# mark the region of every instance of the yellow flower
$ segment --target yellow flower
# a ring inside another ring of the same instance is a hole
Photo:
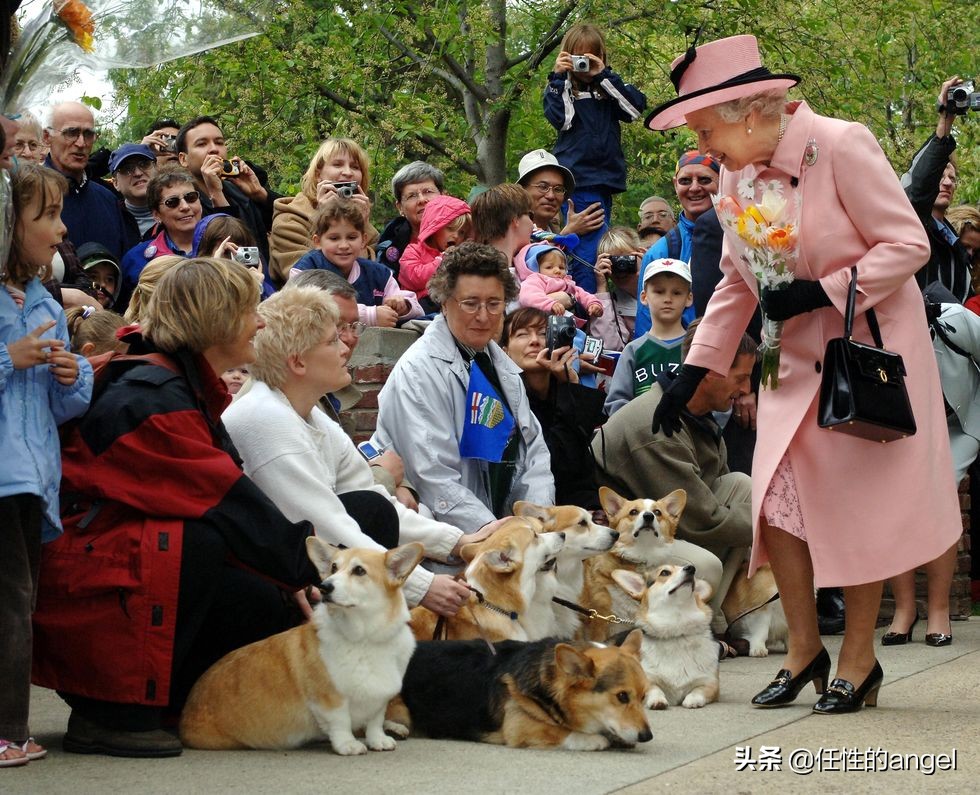
[[[55,11],[60,20],[64,23],[79,46],[86,52],[93,52],[93,36],[95,29],[94,19],[91,10],[80,0],[65,0],[55,7]]]
[[[766,229],[764,220],[756,207],[752,206],[747,209],[738,219],[737,226],[737,233],[744,240],[753,246],[757,246],[765,242],[766,238]]]

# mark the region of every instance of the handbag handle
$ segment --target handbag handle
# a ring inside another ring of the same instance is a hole
[[[844,338],[850,341],[852,337],[857,291],[857,271],[856,266],[851,266],[851,274],[844,319]],[[872,337],[877,348],[884,349],[879,327],[874,309],[869,307],[865,314]]]

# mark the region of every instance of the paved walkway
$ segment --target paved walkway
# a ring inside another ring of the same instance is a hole
[[[59,741],[67,721],[68,709],[52,692],[36,688],[32,705],[33,728],[38,740],[51,749],[48,758],[18,769],[0,770],[0,793],[241,793],[442,793],[451,792],[592,795],[596,793],[697,793],[816,792],[975,792],[980,775],[980,618],[953,624],[954,645],[939,650],[923,645],[921,621],[917,643],[880,650],[885,679],[877,707],[850,716],[828,717],[812,715],[813,689],[805,690],[797,706],[767,711],[752,709],[747,702],[780,668],[781,654],[767,659],[740,658],[722,663],[722,701],[697,711],[678,708],[650,714],[654,740],[633,750],[586,753],[526,751],[469,743],[411,739],[399,744],[397,751],[352,758],[336,757],[324,745],[291,752],[185,752],[182,757],[166,760],[130,760],[62,754]],[[868,748],[881,766],[882,754],[925,755],[956,754],[956,770],[926,774],[914,771],[865,772]],[[762,747],[780,749],[781,771],[758,770]],[[825,770],[803,775],[789,771],[790,757],[799,766],[823,764]],[[755,761],[756,770],[737,771],[736,754]],[[825,638],[832,656],[836,654],[840,638]],[[845,762],[840,749],[851,749]]]

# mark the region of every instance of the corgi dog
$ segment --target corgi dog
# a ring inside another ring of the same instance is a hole
[[[711,632],[712,611],[705,601],[710,595],[710,586],[702,580],[695,579],[695,566],[662,565],[652,572],[653,580],[648,584],[640,572],[628,570],[615,570],[612,575],[621,588],[640,603],[634,620],[643,632],[641,662],[650,684],[644,705],[650,709],[665,709],[670,705],[688,708],[699,708],[718,700],[720,684],[718,646]]]
[[[527,630],[522,622],[534,598],[538,582],[548,561],[556,556],[565,540],[560,532],[541,532],[540,523],[533,519],[512,517],[486,540],[462,546],[460,554],[466,564],[464,580],[483,597],[474,593],[455,615],[444,620],[445,640],[485,638],[492,642],[511,639],[527,641]],[[411,611],[411,629],[418,640],[432,640],[439,616],[420,605]]]
[[[748,641],[750,657],[764,657],[768,655],[771,647],[779,647],[785,652],[788,639],[788,628],[781,600],[768,601],[779,592],[769,564],[759,567],[751,579],[747,578],[748,564],[746,560],[741,565],[722,603],[722,610],[729,625],[729,635],[733,638],[743,638]]]
[[[180,738],[186,746],[204,749],[288,749],[326,737],[337,754],[350,755],[395,749],[395,741],[384,732],[384,716],[388,701],[400,691],[402,679],[416,643],[408,627],[409,613],[401,586],[425,554],[422,543],[410,543],[385,552],[366,549],[339,550],[312,536],[307,539],[307,552],[322,578],[322,598],[308,623],[233,651],[209,668],[192,688],[180,721]],[[355,738],[354,732],[364,729],[364,743]]]
[[[594,609],[601,615],[613,614],[624,619],[632,618],[636,610],[636,601],[628,595],[611,576],[616,569],[628,569],[641,572],[668,562],[681,515],[686,505],[686,491],[678,488],[659,500],[646,499],[626,500],[608,487],[599,487],[600,500],[610,521],[610,527],[618,532],[618,539],[609,551],[585,561],[585,606]],[[609,637],[610,624],[594,619],[584,626],[587,639],[602,641]]]
[[[652,736],[643,706],[647,684],[639,658],[642,633],[635,631],[620,647],[580,642],[566,643],[550,639],[530,643],[504,642],[496,645],[495,654],[481,641],[445,642],[420,642],[406,672],[400,700],[393,703],[396,718],[432,738],[450,738],[529,748],[561,748],[571,750],[602,750],[613,744],[630,746],[651,740]]]
[[[548,637],[567,639],[575,637],[582,619],[582,614],[551,601],[551,595],[580,605],[584,597],[585,573],[583,562],[589,558],[610,550],[620,536],[616,530],[595,523],[590,512],[577,506],[562,506],[546,507],[519,500],[513,507],[515,515],[535,518],[540,521],[545,531],[565,533],[565,542],[558,554],[556,572],[556,590],[549,596],[547,605],[552,614],[545,631],[528,639]],[[541,604],[547,587],[539,586],[535,602]]]

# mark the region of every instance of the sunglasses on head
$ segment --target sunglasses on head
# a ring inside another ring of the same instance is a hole
[[[173,209],[177,208],[180,204],[182,200],[191,206],[199,201],[199,191],[191,191],[179,196],[172,196],[162,201],[162,204],[168,208]]]

